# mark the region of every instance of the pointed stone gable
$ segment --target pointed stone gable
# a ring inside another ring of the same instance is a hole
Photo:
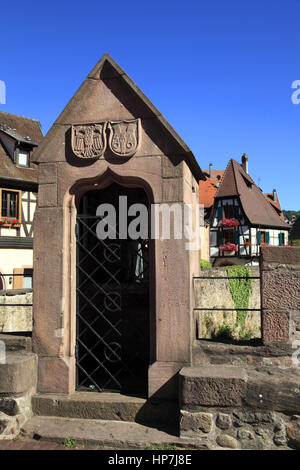
[[[66,161],[66,153],[69,149],[70,125],[140,119],[141,125],[141,144],[135,156],[157,155],[155,156],[168,155],[179,162],[185,160],[196,180],[204,179],[202,172],[192,152],[162,115],[136,85],[108,54],[105,54],[91,72],[52,126],[35,156],[36,163]],[[58,151],[53,154],[53,145]]]

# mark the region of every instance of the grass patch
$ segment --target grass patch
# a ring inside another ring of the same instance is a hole
[[[167,444],[154,444],[150,446],[145,450],[197,450],[197,449],[190,447],[183,447],[175,445]]]
[[[64,446],[68,448],[72,448],[76,447],[76,441],[74,440],[69,439],[65,439],[63,443]]]

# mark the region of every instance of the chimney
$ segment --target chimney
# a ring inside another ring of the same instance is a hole
[[[273,189],[273,201],[276,202],[277,202],[277,193],[276,189]]]
[[[209,165],[209,178],[213,178],[213,166],[211,162]]]
[[[244,153],[242,156],[242,166],[245,172],[248,174],[248,158],[246,154]]]

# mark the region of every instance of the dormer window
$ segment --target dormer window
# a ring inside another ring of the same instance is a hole
[[[16,162],[17,166],[24,167],[29,167],[30,165],[30,153],[28,150],[24,149],[18,149],[16,152]]]

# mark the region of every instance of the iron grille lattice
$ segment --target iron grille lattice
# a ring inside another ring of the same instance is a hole
[[[149,336],[148,332],[149,314],[149,277],[148,246],[146,240],[102,240],[97,237],[96,226],[100,219],[96,216],[81,215],[77,217],[77,342],[76,354],[77,374],[77,388],[101,391],[105,390],[120,391],[142,391],[146,384],[147,376],[147,367],[149,363]]]

